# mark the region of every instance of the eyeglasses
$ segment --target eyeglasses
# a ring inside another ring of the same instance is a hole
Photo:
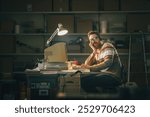
[[[89,41],[96,41],[100,38],[99,37],[96,37],[89,39]]]

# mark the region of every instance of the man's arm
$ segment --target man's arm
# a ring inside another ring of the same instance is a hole
[[[104,61],[101,62],[93,65],[89,66],[89,69],[92,71],[99,71],[107,68],[111,66],[113,62],[113,58],[110,54],[109,56],[105,56]]]
[[[111,47],[107,47],[103,49],[103,52],[104,58],[96,64],[86,64],[81,67],[86,68],[87,68],[91,70],[92,71],[96,71],[105,70],[105,69],[110,67],[113,63],[114,53],[114,49]],[[89,60],[91,60],[90,58]],[[92,60],[91,62],[93,62]],[[92,55],[91,56],[92,58]]]
[[[94,52],[91,54],[90,55],[85,61],[85,65],[92,65],[95,61],[95,53]]]

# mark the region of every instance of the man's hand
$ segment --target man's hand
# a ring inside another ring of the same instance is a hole
[[[72,68],[75,69],[81,69],[81,68],[85,69],[89,69],[90,67],[91,66],[84,64],[80,64],[82,65],[73,65]]]
[[[96,48],[93,46],[93,42],[90,42],[89,45],[93,51],[94,54],[96,52]]]
[[[81,68],[85,69],[89,69],[90,67],[90,66],[85,64],[81,64]]]
[[[80,69],[81,67],[82,66],[78,65],[73,64],[72,67],[74,69]]]

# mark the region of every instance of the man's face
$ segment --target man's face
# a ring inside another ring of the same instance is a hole
[[[92,45],[96,48],[99,48],[101,44],[100,41],[99,37],[95,34],[91,34],[89,37],[89,40]]]

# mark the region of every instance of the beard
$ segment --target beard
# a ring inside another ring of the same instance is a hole
[[[100,44],[96,42],[94,42],[93,45],[97,50],[100,46]]]

